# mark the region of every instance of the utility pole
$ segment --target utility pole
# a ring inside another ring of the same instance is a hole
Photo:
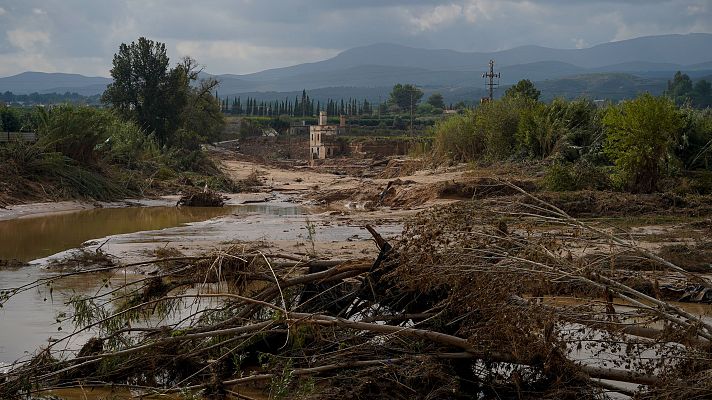
[[[414,90],[411,90],[410,93],[410,136],[413,136],[413,109],[414,103],[413,105]]]
[[[494,73],[494,64],[495,64],[494,60],[489,60],[489,72],[483,74],[483,78],[488,79],[488,80],[485,84],[488,88],[489,94],[488,101],[492,101],[493,99],[494,88],[499,85],[499,80],[501,77],[501,73]],[[497,83],[493,82],[496,77],[498,79]]]

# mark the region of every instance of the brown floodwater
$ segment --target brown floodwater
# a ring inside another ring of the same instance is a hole
[[[209,208],[144,207],[94,209],[68,213],[0,221],[0,259],[35,260],[78,247],[87,240],[98,239],[113,235],[146,231],[161,232],[167,228],[181,229],[182,225],[231,214],[247,215],[257,214],[276,219],[303,214],[303,209],[292,204],[265,203]],[[51,293],[45,286],[18,294],[0,308],[0,369],[16,360],[27,360],[39,346],[46,345],[51,338],[60,338],[73,328],[71,321],[57,322],[57,315],[69,311],[65,303],[78,294],[95,293],[102,278],[109,277],[113,280],[123,280],[123,275],[103,276],[94,276],[90,280],[85,276],[60,280],[53,285]],[[52,272],[34,264],[20,268],[0,269],[0,289],[16,288],[42,278],[53,276]],[[70,348],[86,339],[89,335],[80,335],[72,342],[65,345]]]
[[[234,207],[211,208],[167,207],[131,207],[129,208],[102,208],[45,216],[23,218],[5,221],[0,221],[0,259],[16,259],[22,261],[28,261],[49,256],[64,250],[77,247],[87,240],[118,234],[160,229],[177,226],[185,223],[201,221],[230,213]]]
[[[188,223],[202,221],[233,213],[261,213],[273,215],[281,215],[298,213],[299,209],[295,207],[277,207],[267,204],[252,204],[232,206],[207,208],[197,207],[149,207],[103,208],[51,215],[0,221],[0,259],[29,261],[49,256],[64,250],[79,247],[83,242],[112,235],[176,227]]]

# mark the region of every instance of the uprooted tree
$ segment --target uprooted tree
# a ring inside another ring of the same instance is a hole
[[[678,399],[708,396],[712,388],[709,378],[712,323],[666,301],[655,281],[648,281],[644,265],[703,286],[708,281],[607,230],[580,222],[552,204],[510,186],[517,196],[451,205],[422,213],[407,224],[401,238],[391,244],[368,226],[380,251],[376,260],[322,260],[265,253],[257,248],[235,247],[214,255],[150,260],[160,266],[160,273],[73,300],[76,333],[89,332],[96,336],[77,352],[62,351],[66,338],[49,345],[28,362],[15,365],[0,384],[0,397],[9,398],[53,388],[111,385],[158,393],[197,392],[216,399],[238,391],[246,385],[266,388],[272,397],[349,398],[442,398],[559,399],[606,398],[611,391],[642,398]],[[3,301],[10,301],[18,291],[45,288],[61,275],[3,293]],[[132,266],[117,265],[72,272],[86,274]]]

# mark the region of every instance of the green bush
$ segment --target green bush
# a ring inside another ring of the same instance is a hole
[[[484,103],[474,110],[467,110],[460,114],[454,115],[437,122],[433,129],[436,155],[443,156],[459,162],[468,162],[482,159],[490,161],[510,159],[514,153],[517,130],[521,113],[524,108],[529,106],[529,101],[520,99],[506,99]]]
[[[0,105],[0,131],[11,132],[16,132],[20,130],[21,126],[21,119],[19,114],[17,110],[13,108],[2,105]]]
[[[684,122],[683,126],[682,133],[675,147],[675,155],[683,162],[685,169],[703,169],[712,170],[712,109],[701,110],[697,110],[690,108],[685,108],[681,110]]]
[[[477,130],[475,121],[477,116],[473,110],[468,110],[461,114],[454,115],[437,122],[433,130],[435,138],[434,143],[435,153],[457,162],[467,162],[481,158],[484,153],[484,141]]]
[[[156,159],[160,154],[157,141],[153,135],[148,135],[131,121],[124,121],[114,120],[108,130],[109,134],[108,148],[107,151],[108,161],[121,165],[131,169],[137,168],[144,162]]]
[[[45,151],[42,147],[22,142],[14,142],[0,148],[0,159],[4,160],[3,168],[7,173],[2,174],[7,178],[13,177],[22,178],[32,181],[42,181],[52,185],[45,190],[53,193],[47,193],[59,198],[85,197],[100,200],[111,200],[127,194],[126,189],[119,186],[109,177],[104,175],[101,171],[87,168],[59,152]]]
[[[550,107],[541,103],[537,103],[531,107],[524,110],[519,121],[517,132],[518,146],[521,152],[529,155],[530,157],[539,159],[549,157],[557,148],[562,140],[566,135],[568,131],[564,122],[556,112]]]
[[[602,128],[598,108],[589,100],[583,99],[568,101],[561,99],[556,99],[549,104],[537,103],[523,109],[518,128],[517,134],[518,148],[521,153],[533,158],[541,159],[555,155],[559,155],[570,161],[574,161],[580,157],[600,150],[600,144]]]
[[[96,164],[97,158],[96,146],[109,137],[108,128],[116,118],[108,111],[85,107],[60,106],[44,113],[42,124],[39,131],[40,139],[38,144],[48,151],[56,151],[70,158],[83,165]]]
[[[642,192],[656,191],[658,182],[663,173],[663,168],[670,165],[673,157],[672,146],[679,138],[683,125],[683,119],[677,108],[669,98],[656,97],[646,93],[637,98],[608,109],[603,119],[603,123],[608,132],[604,150],[609,157],[614,161],[620,184],[631,191]]]
[[[544,186],[548,189],[554,191],[600,190],[604,190],[611,189],[613,185],[608,173],[601,167],[596,166],[589,162],[580,160],[574,163],[556,163],[547,169],[544,181]]]

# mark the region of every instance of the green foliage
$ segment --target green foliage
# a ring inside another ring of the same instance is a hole
[[[633,191],[650,192],[655,190],[663,168],[673,156],[671,148],[678,138],[683,127],[683,118],[671,100],[661,97],[656,97],[649,94],[644,94],[636,99],[608,109],[603,119],[603,123],[609,133],[604,148],[607,155],[614,161],[621,185]]]
[[[580,160],[574,163],[556,163],[547,169],[544,180],[544,184],[547,189],[554,191],[598,190],[604,190],[612,188],[612,183],[609,176],[602,167],[598,167],[589,162]]]
[[[478,159],[484,154],[484,144],[475,124],[476,116],[474,110],[467,110],[462,114],[457,114],[437,122],[433,130],[435,138],[434,145],[434,149],[436,154],[457,162],[466,162]]]
[[[667,88],[665,92],[666,96],[670,97],[676,104],[681,105],[689,104],[694,107],[703,108],[712,106],[712,84],[704,80],[700,80],[694,84],[688,75],[678,71],[674,76],[672,81],[668,81]]]
[[[602,131],[598,109],[591,101],[583,99],[568,101],[561,99],[556,99],[549,104],[535,103],[529,102],[528,108],[524,106],[518,129],[517,136],[520,152],[534,158],[544,158],[557,154],[573,162],[582,155],[597,150],[597,145],[600,146],[601,133]]]
[[[681,109],[684,121],[684,126],[682,130],[682,134],[675,148],[675,154],[683,163],[686,169],[690,169],[703,168],[708,170],[712,169],[712,109],[698,110],[688,108]]]
[[[409,110],[416,107],[424,95],[420,89],[411,84],[396,84],[393,88],[390,94],[389,101],[388,101],[391,106],[395,106],[400,110]]]
[[[526,99],[534,101],[538,101],[541,95],[541,93],[534,85],[529,79],[520,80],[520,81],[506,90],[504,95],[505,97]]]
[[[169,59],[166,52],[165,44],[152,41],[142,37],[130,44],[121,44],[118,53],[114,55],[113,64],[111,74],[114,81],[107,88],[102,97],[102,101],[110,104],[124,118],[133,120],[150,132],[155,132],[161,144],[165,144],[168,140],[169,133],[178,126],[178,111],[185,102],[185,97],[180,95],[179,91],[185,92],[184,88],[188,83],[187,76],[180,76],[181,71],[168,71]]]
[[[476,110],[476,127],[481,132],[485,145],[485,158],[488,160],[503,160],[511,157],[513,152],[516,141],[516,136],[521,111],[526,107],[528,102],[520,99],[512,100],[503,100],[486,102]]]
[[[200,82],[197,88],[188,90],[187,103],[181,112],[181,123],[180,127],[183,131],[192,133],[198,140],[201,143],[218,141],[221,133],[225,125],[225,121],[221,110],[219,101],[210,93],[219,84],[216,80],[211,78]],[[180,142],[174,142],[173,145],[180,146],[185,145]],[[196,149],[196,146],[191,146],[190,149]]]
[[[520,115],[525,104],[520,100],[508,99],[489,102],[483,104],[475,110],[466,110],[464,113],[452,116],[437,122],[433,130],[435,138],[435,151],[437,155],[444,156],[458,162],[467,162],[482,159],[491,161],[508,159],[513,155]]]
[[[142,164],[156,159],[160,154],[157,142],[154,135],[147,135],[136,125],[131,121],[120,121],[116,120],[109,127],[108,152],[107,150],[108,161],[124,166],[130,169],[139,168]]]
[[[434,108],[444,109],[445,107],[444,99],[441,93],[434,93],[427,99],[427,104],[431,105]]]
[[[545,158],[551,155],[565,136],[567,131],[565,124],[561,117],[554,108],[548,106],[540,103],[537,103],[527,108],[522,112],[517,131],[518,143],[521,151],[534,158]]]
[[[43,115],[43,121],[39,131],[40,136],[39,145],[49,150],[58,152],[70,158],[83,165],[96,165],[97,155],[96,148],[98,144],[108,139],[110,126],[119,121],[107,111],[86,107],[63,106],[55,108]]]
[[[0,130],[7,132],[16,132],[20,130],[21,124],[20,118],[19,114],[16,109],[10,107],[4,106],[0,106]]]
[[[178,177],[177,171],[198,171],[212,177],[206,178],[197,174],[190,182],[208,183],[212,189],[234,190],[234,184],[222,174],[200,149],[199,140],[194,133],[181,131],[177,138],[182,147],[174,147],[161,152],[153,134],[148,135],[132,121],[123,120],[111,111],[86,107],[62,106],[48,110],[36,109],[34,118],[39,126],[39,141],[34,144],[19,142],[8,143],[0,147],[0,157],[4,162],[0,167],[4,181],[13,182],[14,193],[25,196],[33,192],[19,189],[33,182],[41,182],[41,195],[56,198],[87,198],[101,200],[113,200],[133,194],[143,192],[152,181],[146,178],[171,179]]]
[[[212,94],[218,83],[213,78],[203,81],[196,87],[191,87],[191,82],[198,79],[197,63],[188,56],[170,70],[165,45],[142,37],[128,45],[121,44],[119,51],[114,57],[111,74],[115,81],[110,84],[102,97],[102,101],[111,105],[122,117],[134,121],[149,134],[154,133],[159,145],[169,147],[182,144],[175,142],[175,135],[179,128],[192,133],[203,141],[216,140],[224,124],[220,102]]]
[[[421,115],[437,115],[442,114],[443,111],[442,108],[436,108],[432,106],[432,105],[428,103],[424,103],[419,105],[416,112]]]

